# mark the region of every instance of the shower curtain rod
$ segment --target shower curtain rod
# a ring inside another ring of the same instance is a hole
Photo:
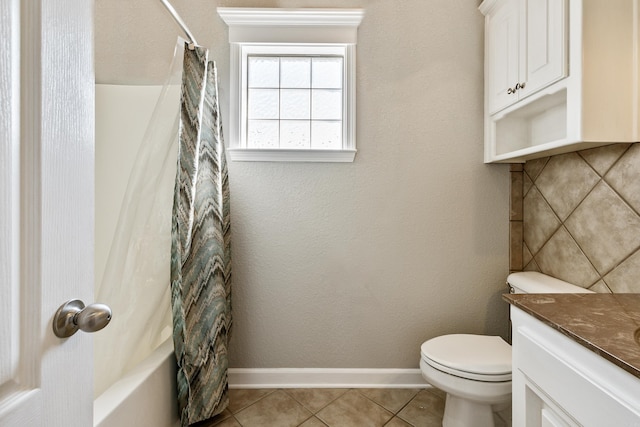
[[[178,25],[190,41],[192,45],[198,45],[197,41],[175,9],[168,0],[160,0],[161,2],[169,12]]]

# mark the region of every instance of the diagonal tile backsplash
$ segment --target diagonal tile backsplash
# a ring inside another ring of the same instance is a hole
[[[586,196],[600,179],[599,175],[576,153],[570,153],[565,155],[550,157],[548,161],[535,180],[535,186],[561,221],[566,220],[569,215]]]
[[[529,161],[521,169],[512,167],[512,207],[522,197],[523,211],[520,219],[511,214],[512,230],[521,230],[511,236],[512,259],[511,270],[539,271],[597,292],[640,292],[640,143],[634,144],[617,144]]]
[[[565,222],[565,226],[597,270],[600,275],[605,275],[636,251],[640,246],[640,216],[602,179]]]
[[[527,193],[524,197],[523,230],[524,242],[532,254],[537,254],[562,224],[557,215],[538,189],[535,184]]]

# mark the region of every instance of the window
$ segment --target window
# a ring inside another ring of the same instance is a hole
[[[358,26],[362,18],[362,11],[350,9],[282,9],[218,8],[218,13],[229,26],[229,40],[231,44],[230,145],[229,153],[233,161],[319,161],[352,162],[355,156],[355,48]]]
[[[343,95],[342,84],[343,58],[339,56],[249,56],[247,60],[247,123],[245,139],[247,148],[320,149],[342,150],[342,105]]]

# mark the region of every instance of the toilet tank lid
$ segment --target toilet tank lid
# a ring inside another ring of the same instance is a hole
[[[594,293],[591,291],[583,288],[541,273],[530,271],[528,272],[522,272],[512,273],[507,277],[507,282],[515,289],[516,293]]]

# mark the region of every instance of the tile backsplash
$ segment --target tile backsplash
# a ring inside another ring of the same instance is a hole
[[[597,292],[614,293],[640,292],[640,143],[634,144],[613,144],[608,146],[538,159],[511,166],[510,267],[512,271],[538,271]]]

